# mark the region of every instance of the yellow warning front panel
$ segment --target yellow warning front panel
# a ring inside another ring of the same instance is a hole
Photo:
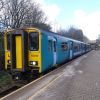
[[[22,37],[21,36],[17,36],[15,37],[16,47],[16,68],[18,69],[22,69]]]

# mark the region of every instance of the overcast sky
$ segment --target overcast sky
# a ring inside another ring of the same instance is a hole
[[[44,11],[48,17],[49,21],[50,23],[51,21],[51,25],[52,23],[54,27],[55,25],[54,29],[60,27],[65,28],[69,28],[70,26],[74,26],[83,30],[84,34],[90,39],[93,40],[97,38],[100,33],[100,0],[35,0],[40,3]]]

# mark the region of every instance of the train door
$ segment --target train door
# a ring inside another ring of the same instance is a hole
[[[56,41],[57,42],[55,38],[51,36],[48,37],[48,38],[50,42],[51,40],[50,45],[52,49],[51,48],[53,62],[53,65],[56,65],[57,61],[57,54],[56,50],[57,52],[56,47],[56,43],[57,45]]]
[[[12,69],[17,69],[21,70],[23,65],[23,57],[22,53],[23,55],[22,51],[22,47],[23,49],[22,44],[22,35],[20,34],[16,35],[12,35],[11,38],[11,58],[12,62],[11,60],[12,64]]]
[[[15,40],[16,50],[15,48],[16,54],[16,68],[21,68],[22,66],[22,36],[16,36]]]
[[[10,41],[11,45],[11,66],[12,70],[20,71],[24,71],[27,65],[28,60],[27,59],[28,57],[27,56],[28,52],[27,54],[28,49],[27,51],[27,45],[26,40],[27,42],[27,37],[28,37],[26,33],[23,34],[23,31],[18,31],[13,33],[12,32],[10,39],[11,37]]]
[[[57,54],[56,50],[57,52],[56,47],[56,39],[53,39],[53,49],[54,61],[53,65],[56,65],[57,61]]]
[[[69,46],[70,46],[70,50],[69,53],[70,51],[69,56],[71,60],[73,57],[73,42],[71,40]]]

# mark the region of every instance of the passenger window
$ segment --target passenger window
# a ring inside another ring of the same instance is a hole
[[[76,51],[80,51],[80,45],[78,43],[78,50]]]
[[[74,50],[77,52],[81,50],[81,45],[79,44],[74,44]]]
[[[66,42],[62,42],[64,43],[61,43],[61,47],[63,51],[67,51],[68,49],[68,44]]]
[[[74,49],[77,50],[78,48],[77,44],[75,47],[74,45]]]
[[[51,53],[52,50],[52,40],[49,40],[48,43],[48,48]]]

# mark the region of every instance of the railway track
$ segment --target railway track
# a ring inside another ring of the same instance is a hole
[[[3,88],[2,91],[0,93],[0,98],[16,90],[27,84],[29,84],[25,81],[16,81],[13,83],[14,84],[10,86],[4,90]]]
[[[10,88],[5,91],[4,90],[1,94],[0,92],[0,98],[16,90],[20,88],[21,87],[15,86],[14,86]]]

